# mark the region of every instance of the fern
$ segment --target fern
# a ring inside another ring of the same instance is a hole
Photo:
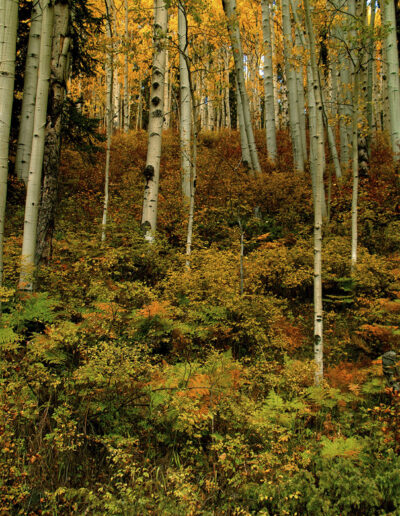
[[[359,455],[363,449],[363,444],[361,440],[357,437],[343,438],[338,438],[332,441],[326,438],[327,437],[322,437],[322,449],[321,454],[323,458],[330,460],[337,457],[342,457],[350,459],[356,459]]]
[[[5,351],[15,351],[18,347],[18,343],[20,338],[14,331],[11,327],[7,327],[3,328],[0,328],[0,348]]]
[[[49,298],[47,293],[40,293],[32,296],[27,299],[19,310],[12,312],[10,319],[11,325],[18,328],[21,328],[30,322],[39,322],[44,324],[48,324],[53,322],[56,316],[54,309],[55,309],[57,303],[55,299]]]

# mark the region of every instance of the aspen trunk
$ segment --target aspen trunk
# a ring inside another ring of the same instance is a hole
[[[352,129],[353,133],[352,150],[352,164],[353,186],[352,196],[351,217],[351,269],[352,275],[357,261],[357,252],[358,232],[357,223],[358,201],[359,164],[358,159],[358,132],[359,110],[358,108],[359,104],[359,77],[357,71],[355,71],[354,76],[353,101],[353,118]]]
[[[375,60],[375,44],[372,36],[369,43],[369,52],[367,68],[367,104],[366,108],[367,116],[368,133],[367,142],[368,153],[370,157],[371,136],[372,137],[374,123],[373,122],[374,118],[373,115],[374,111],[373,106],[373,100],[374,80],[376,75],[376,71],[374,66]],[[375,23],[375,4],[371,4],[371,9],[370,28],[373,33]]]
[[[146,181],[144,196],[142,218],[142,226],[145,240],[150,243],[154,242],[156,229],[160,165],[163,117],[164,83],[166,52],[164,45],[165,37],[167,32],[168,12],[166,4],[164,0],[154,0],[154,50],[151,83],[149,116],[148,139],[148,146],[146,164],[144,174]]]
[[[290,15],[289,0],[282,0],[281,4],[282,8],[282,20],[283,36],[284,50],[285,72],[288,92],[289,118],[290,129],[292,140],[294,164],[297,171],[304,172],[304,158],[302,144],[301,128],[300,124],[296,73],[293,64],[291,63],[293,42],[292,41],[292,29]]]
[[[190,80],[190,74],[189,76],[191,97],[193,108],[193,128],[192,157],[191,167],[190,188],[190,198],[187,235],[186,250],[186,268],[190,268],[190,258],[192,247],[194,222],[195,202],[195,198],[197,179],[197,137],[198,133],[197,118],[197,109],[192,84]]]
[[[280,105],[278,101],[279,98],[280,84],[277,78],[278,74],[277,71],[276,66],[272,60],[273,70],[273,82],[274,96],[275,118],[275,125],[276,129],[280,129],[280,120],[279,113]],[[275,14],[270,3],[270,12],[271,46],[271,56],[273,57],[276,53],[275,31],[274,22]]]
[[[126,49],[125,47],[124,66],[124,105],[123,103],[124,111],[124,132],[128,134],[130,127],[130,106],[129,97],[130,99],[129,90],[129,63],[128,50],[129,28],[129,17],[128,0],[124,0],[125,16],[125,41]]]
[[[400,160],[400,94],[399,71],[399,59],[397,47],[396,26],[396,17],[394,0],[387,0],[387,2],[382,2],[383,12],[383,20],[389,31],[385,39],[385,47],[387,59],[388,77],[388,95],[390,112],[391,136],[391,141],[394,159]]]
[[[265,103],[265,123],[266,137],[268,156],[271,161],[275,164],[277,157],[276,131],[275,110],[275,103],[273,79],[272,45],[271,40],[270,11],[270,7],[269,0],[262,0],[261,4],[262,8],[262,21],[264,48],[264,81]]]
[[[232,46],[236,75],[241,101],[243,113],[244,124],[248,142],[251,161],[251,169],[258,174],[261,174],[261,168],[259,162],[251,121],[249,101],[245,85],[243,66],[243,54],[239,28],[236,10],[236,0],[223,0],[223,7],[228,20],[228,30]]]
[[[310,51],[310,60],[313,84],[316,106],[316,129],[315,138],[316,142],[315,149],[316,153],[315,182],[314,219],[314,356],[316,365],[315,382],[319,386],[323,378],[323,316],[322,293],[322,211],[324,152],[323,131],[322,108],[322,100],[318,75],[317,56],[314,32],[309,4],[309,0],[304,0],[306,26],[309,39]]]
[[[15,70],[16,48],[18,17],[18,3],[14,0],[1,1],[0,10],[0,287],[3,283],[3,256],[4,234],[5,215],[7,192],[8,160],[9,156],[9,142],[13,99]]]
[[[113,127],[118,130],[121,126],[121,117],[120,94],[120,87],[118,70],[117,70],[114,62],[113,69],[113,105],[112,103],[113,109]],[[114,51],[117,49],[113,49],[113,53]]]
[[[32,6],[31,17],[31,23],[25,69],[23,98],[21,110],[21,119],[19,131],[16,157],[15,170],[18,178],[23,180],[26,185],[28,177],[32,142],[36,94],[38,75],[38,70],[40,47],[40,38],[42,19],[42,11],[38,2],[34,2]]]
[[[113,16],[113,12],[109,0],[106,0],[106,8],[107,12],[106,25],[106,31],[110,43],[106,59],[105,69],[106,81],[106,159],[105,170],[104,193],[102,224],[101,240],[103,243],[106,239],[106,235],[109,203],[109,181],[110,171],[111,149],[111,143],[113,128],[113,103],[114,97],[113,93],[114,87],[114,58],[112,44],[112,39],[111,16]]]
[[[182,193],[184,206],[189,209],[191,193],[191,106],[191,95],[189,77],[189,73],[187,61],[188,57],[187,46],[187,24],[185,6],[180,0],[178,7],[178,29],[179,51],[180,81],[180,106],[181,110],[180,125],[180,138]]]
[[[242,101],[238,86],[237,79],[235,74],[236,97],[237,101],[237,111],[239,130],[240,138],[241,142],[242,158],[242,163],[246,168],[250,168],[251,164],[251,161],[247,136],[246,130],[245,129],[245,125],[243,112]]]
[[[166,53],[165,79],[164,82],[164,114],[163,129],[165,130],[169,129],[170,125],[170,84],[169,57],[169,53],[167,48]]]
[[[69,33],[71,17],[69,4],[59,2],[54,5],[54,25],[51,64],[51,70],[49,104],[47,110],[47,118],[43,167],[43,180],[42,193],[37,226],[37,237],[35,265],[38,265],[48,247],[48,255],[51,255],[51,242],[54,226],[58,192],[58,184],[61,144],[62,110],[66,92],[66,87],[70,69],[70,50],[71,38]]]
[[[142,129],[142,113],[143,109],[142,102],[142,82],[139,76],[139,88],[138,103],[136,119],[136,130]]]
[[[230,84],[229,77],[230,73],[229,62],[229,54],[226,48],[223,49],[224,65],[224,95],[225,117],[225,127],[231,128],[231,117],[229,97],[229,88]]]
[[[38,212],[40,200],[42,171],[44,152],[46,119],[49,87],[52,46],[54,8],[50,0],[43,0],[41,4],[43,11],[38,77],[34,123],[33,139],[29,171],[25,209],[21,267],[19,283],[19,290],[33,291],[33,285],[36,249]]]

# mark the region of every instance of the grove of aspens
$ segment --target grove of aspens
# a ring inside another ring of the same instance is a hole
[[[399,0],[0,0],[0,515],[237,516],[400,516],[400,7]]]

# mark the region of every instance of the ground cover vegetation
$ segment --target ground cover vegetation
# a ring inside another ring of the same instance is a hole
[[[158,241],[149,249],[139,228],[142,171],[145,158],[145,132],[114,136],[109,239],[99,245],[103,152],[98,152],[93,166],[76,151],[65,149],[62,160],[62,197],[51,260],[40,269],[40,291],[22,297],[15,292],[22,216],[17,185],[10,183],[11,198],[5,262],[7,282],[2,291],[1,366],[1,499],[3,512],[41,514],[181,514],[395,514],[400,510],[399,415],[398,399],[387,392],[377,356],[398,344],[399,278],[395,205],[397,195],[393,165],[381,141],[372,154],[377,166],[363,182],[360,203],[360,257],[354,278],[350,281],[348,183],[332,187],[331,218],[325,234],[324,264],[326,377],[322,386],[314,387],[312,339],[312,210],[309,184],[284,166],[290,149],[280,148],[281,166],[258,182],[236,167],[240,149],[237,133],[205,134],[199,155],[196,239],[190,271],[185,269],[182,254],[185,229],[175,191],[179,186],[179,153],[172,130],[165,136]],[[240,292],[240,239],[237,216],[246,221],[243,296]],[[252,216],[254,203],[261,207],[262,219]],[[225,183],[219,190],[221,170]]]
[[[159,515],[400,515],[400,395],[380,357],[400,348],[399,93],[396,23],[397,3],[374,5],[364,2],[239,2],[163,2],[41,0],[37,2],[4,0],[0,10],[0,513],[22,515]]]

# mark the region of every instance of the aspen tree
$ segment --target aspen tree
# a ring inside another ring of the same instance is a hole
[[[33,291],[33,278],[35,262],[38,212],[40,200],[42,169],[44,152],[46,119],[48,99],[52,45],[54,6],[50,0],[42,0],[41,5],[43,12],[41,35],[40,53],[34,122],[33,139],[29,171],[25,210],[21,266],[19,285],[19,290]]]
[[[236,76],[235,72],[235,88],[237,104],[237,111],[239,130],[241,144],[242,156],[242,163],[246,168],[250,168],[251,164],[251,160],[248,141],[245,126],[241,95],[240,94]]]
[[[186,7],[182,0],[178,5],[178,35],[179,57],[180,81],[180,142],[181,162],[182,184],[182,191],[184,205],[188,211],[190,205],[191,179],[191,95],[189,79],[188,58],[187,26]]]
[[[60,158],[63,104],[65,99],[67,84],[70,71],[70,53],[71,37],[70,33],[71,15],[70,3],[57,2],[54,7],[54,23],[52,48],[49,104],[47,110],[47,118],[43,166],[42,192],[37,227],[37,239],[35,263],[37,265],[43,256],[46,245],[51,238],[51,234],[54,223],[58,191],[58,182]]]
[[[358,196],[359,174],[360,165],[359,158],[359,130],[360,108],[360,73],[362,66],[363,54],[359,51],[353,49],[351,53],[353,64],[353,94],[352,141],[352,169],[353,183],[351,213],[351,273],[353,274],[357,259],[358,229]],[[356,0],[355,11],[358,19],[362,19],[365,14],[365,4],[359,0]]]
[[[316,110],[316,129],[314,137],[316,142],[315,149],[316,154],[315,181],[314,216],[314,357],[316,365],[315,382],[318,386],[321,384],[323,377],[323,315],[322,292],[322,208],[323,186],[324,158],[323,124],[322,113],[323,107],[319,80],[318,75],[317,55],[314,32],[310,9],[309,0],[304,0],[305,15],[305,19],[309,42],[310,52],[310,59],[313,89],[315,98]]]
[[[178,20],[180,36],[182,36],[186,44],[182,49],[180,47],[180,55],[184,58],[186,67],[188,91],[187,90],[193,111],[192,122],[192,130],[193,136],[192,147],[190,150],[190,140],[188,149],[191,153],[189,165],[190,166],[189,187],[190,198],[189,199],[188,224],[186,246],[186,268],[190,269],[190,258],[192,245],[194,221],[195,199],[196,187],[197,165],[197,147],[198,121],[197,104],[196,102],[191,70],[189,64],[189,57],[187,49],[188,33],[188,28],[187,13],[186,9],[182,9],[182,19],[180,25]]]
[[[111,149],[111,143],[113,128],[113,109],[114,71],[114,47],[112,41],[113,32],[112,34],[111,18],[114,14],[109,0],[105,0],[107,13],[106,22],[106,30],[107,36],[110,42],[105,66],[106,82],[106,158],[105,171],[104,194],[101,240],[103,243],[106,239],[106,235],[109,201],[109,181],[110,171]]]
[[[224,70],[224,77],[225,81],[224,94],[225,118],[225,127],[231,128],[231,117],[229,97],[229,87],[230,83],[229,76],[230,78],[229,57],[230,57],[227,49],[224,46],[223,50]]]
[[[289,0],[281,0],[282,16],[282,22],[284,49],[285,72],[287,83],[289,111],[289,123],[293,149],[294,165],[297,171],[304,172],[304,162],[303,145],[301,133],[301,129],[299,115],[299,105],[296,74],[292,61],[292,49],[293,45],[292,36],[292,27],[290,17],[290,13]]]
[[[251,162],[251,170],[258,174],[261,174],[261,169],[256,148],[250,113],[249,101],[245,85],[243,66],[243,54],[239,27],[236,9],[236,0],[222,0],[223,8],[228,20],[228,30],[232,47],[235,66],[236,78],[242,106],[244,125],[248,143]]]
[[[367,68],[367,101],[366,110],[367,114],[368,136],[367,144],[368,150],[369,155],[370,153],[370,146],[373,127],[373,111],[374,113],[373,104],[373,99],[374,79],[376,75],[375,62],[375,47],[373,34],[375,25],[375,16],[376,10],[374,1],[371,5],[370,28],[371,34],[369,44],[369,52]]]
[[[262,22],[264,49],[264,81],[265,103],[265,122],[267,149],[269,158],[275,164],[277,157],[276,131],[275,110],[275,103],[273,79],[272,46],[271,30],[270,11],[270,5],[269,0],[261,0],[262,12]]]
[[[129,28],[129,17],[128,0],[124,0],[125,22],[125,43],[124,70],[124,104],[123,102],[124,110],[124,122],[123,127],[125,133],[128,133],[130,128],[130,121],[129,82],[129,59],[128,50]]]
[[[343,17],[348,16],[346,12],[347,4],[336,0],[332,0],[332,4],[335,10],[335,20],[332,30],[333,37],[337,47],[336,54],[331,54],[331,61],[337,61],[337,82],[339,90],[336,97],[338,102],[339,126],[340,150],[340,161],[343,166],[347,165],[349,158],[349,152],[351,141],[349,138],[348,128],[351,118],[351,106],[350,89],[351,85],[350,76],[351,64],[346,47],[346,38]]]
[[[383,10],[383,22],[388,28],[388,32],[385,39],[385,46],[387,61],[388,79],[388,83],[387,87],[388,91],[391,131],[391,141],[393,153],[396,160],[400,160],[400,93],[399,70],[399,60],[397,44],[396,29],[396,17],[394,0],[381,1],[381,7]]]
[[[169,59],[169,53],[167,48],[166,50],[166,64],[165,69],[164,92],[164,116],[163,129],[165,130],[170,127],[170,121],[171,117],[170,114],[170,110],[171,90],[170,92],[171,80],[169,66],[170,66]]]
[[[273,89],[274,93],[275,121],[275,127],[276,129],[280,128],[280,121],[279,112],[280,106],[278,101],[279,95],[280,87],[277,76],[278,75],[274,61],[272,61],[273,69]],[[275,24],[275,14],[274,9],[272,3],[268,6],[270,7],[271,37],[271,56],[276,55],[276,47]]]
[[[357,259],[357,248],[358,234],[357,223],[358,201],[359,164],[358,159],[358,130],[359,108],[359,76],[357,72],[354,75],[353,102],[353,121],[352,128],[353,132],[352,151],[352,165],[353,187],[352,194],[351,217],[351,271],[353,274]]]
[[[135,125],[136,130],[138,130],[142,129],[142,119],[143,109],[142,88],[142,80],[140,74],[139,77],[139,87],[138,102],[137,106],[136,123],[136,127]]]
[[[9,140],[11,123],[15,70],[16,48],[18,17],[18,2],[15,0],[2,0],[0,4],[0,287],[3,282],[3,252],[5,215],[7,192],[8,161],[9,155]]]
[[[303,161],[307,161],[307,146],[306,123],[305,98],[304,89],[304,81],[303,72],[302,55],[298,60],[299,61],[295,70],[297,89],[297,103],[298,107],[301,137],[303,157]],[[301,49],[304,54],[304,46],[302,50],[301,38],[299,32],[300,28],[297,26],[294,31],[295,37],[295,45],[298,53]],[[290,1],[293,15],[293,19],[299,6],[299,0],[295,2]]]
[[[146,164],[144,174],[146,182],[144,194],[142,217],[142,225],[145,240],[150,243],[154,242],[156,229],[160,165],[162,136],[163,114],[164,80],[166,55],[165,42],[165,37],[167,32],[168,12],[166,4],[164,0],[154,0],[154,32],[153,61],[151,82],[148,137],[148,144]]]
[[[21,111],[21,120],[19,129],[15,167],[17,177],[27,183],[29,168],[32,143],[35,106],[36,93],[38,76],[38,70],[40,47],[40,38],[42,19],[42,11],[38,0],[32,3],[31,22],[25,67],[23,97]]]

